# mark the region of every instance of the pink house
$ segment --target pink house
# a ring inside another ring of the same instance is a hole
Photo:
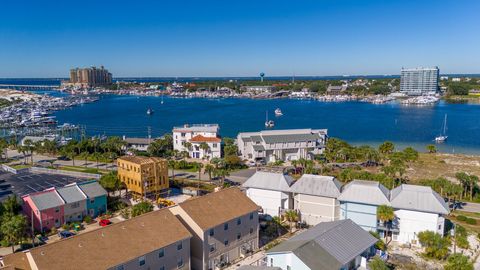
[[[54,188],[43,191],[26,195],[22,197],[24,203],[23,210],[24,214],[30,219],[28,220],[32,222],[35,229],[42,232],[49,230],[53,227],[58,227],[64,224],[64,206],[65,202],[60,196]]]

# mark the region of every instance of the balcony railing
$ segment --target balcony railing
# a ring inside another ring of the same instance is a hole
[[[377,229],[386,231],[386,230],[394,232],[396,231],[397,233],[399,230],[399,222],[396,220],[392,221],[386,222],[381,221],[377,221]]]

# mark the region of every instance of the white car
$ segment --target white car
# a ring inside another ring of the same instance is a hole
[[[255,162],[251,160],[247,161],[246,160],[245,164],[250,167],[255,167],[256,166],[256,162]]]

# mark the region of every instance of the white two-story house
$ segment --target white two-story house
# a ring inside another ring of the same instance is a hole
[[[174,150],[181,152],[186,150],[191,158],[202,159],[221,158],[221,138],[219,132],[219,124],[198,124],[190,125],[186,124],[183,126],[173,128],[173,142]],[[207,145],[209,147],[203,147],[203,145]]]
[[[261,207],[263,214],[271,216],[279,216],[284,211],[292,208],[292,200],[290,188],[293,182],[293,178],[282,173],[268,172],[262,171],[258,171],[242,185],[246,190],[246,195],[259,206]]]

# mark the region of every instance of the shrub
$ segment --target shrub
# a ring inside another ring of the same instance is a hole
[[[387,270],[389,269],[385,263],[382,259],[376,256],[368,263],[368,268],[372,270]]]
[[[449,251],[449,246],[451,245],[450,238],[444,237],[432,231],[423,231],[418,234],[418,238],[420,243],[425,249],[423,255],[428,258],[438,259],[441,260],[445,259],[448,255]]]
[[[463,221],[463,222],[467,220],[467,217],[463,215],[460,215],[456,217],[457,220],[462,221]]]
[[[62,229],[66,230],[70,230],[71,226],[71,224],[67,223],[66,223],[62,225]]]
[[[92,223],[92,217],[88,215],[84,217],[84,222],[88,224]]]
[[[444,268],[446,270],[473,270],[474,268],[473,264],[469,259],[468,257],[462,254],[457,253],[449,256],[448,259],[447,263]]]
[[[476,225],[477,223],[476,219],[471,218],[467,218],[465,222],[470,225]]]

